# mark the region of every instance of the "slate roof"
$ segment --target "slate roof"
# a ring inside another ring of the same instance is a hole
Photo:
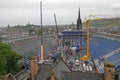
[[[46,80],[50,77],[50,73],[53,68],[55,71],[55,73],[58,79],[61,80],[104,80],[104,74],[99,74],[87,72],[73,72],[69,67],[64,61],[65,60],[61,59],[56,63],[52,64],[39,64],[39,71],[37,77],[37,79],[35,80]]]
[[[98,74],[94,73],[82,72],[64,72],[66,71],[62,72],[62,80],[104,80],[104,74]]]
[[[30,70],[24,69],[23,70],[16,74],[15,76],[16,80],[21,80],[28,76],[30,76]]]
[[[61,80],[61,72],[64,71],[70,71],[68,72],[72,71],[63,60],[62,57],[57,63],[49,64],[39,64],[39,71],[37,75],[37,80],[46,80],[50,77],[50,73],[53,68],[55,71],[55,73],[58,79]]]
[[[39,64],[39,72],[38,72],[36,80],[46,80],[50,75],[51,70],[55,67],[56,63],[52,64]]]
[[[65,61],[61,58],[57,64],[56,65],[54,69],[55,69],[56,75],[59,80],[61,80],[61,72],[64,71],[71,72],[72,71],[70,67],[65,63]]]
[[[16,80],[14,76],[10,73],[4,76],[0,76],[0,80]]]

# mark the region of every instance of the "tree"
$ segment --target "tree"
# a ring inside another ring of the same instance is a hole
[[[32,28],[28,30],[29,34],[35,34],[36,31]]]
[[[43,31],[40,30],[42,29],[38,29],[37,34],[39,37],[42,33],[43,35]]]
[[[6,68],[7,68],[6,64],[7,66],[7,61],[3,54],[0,54],[0,75],[4,75],[7,74]]]
[[[18,70],[19,67],[17,63],[21,58],[22,60],[22,56],[19,54],[18,54],[12,50],[10,46],[8,44],[2,43],[0,41],[0,76],[3,75],[5,75],[9,73],[16,74],[17,73],[19,69]]]

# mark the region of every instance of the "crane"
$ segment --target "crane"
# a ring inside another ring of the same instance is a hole
[[[57,39],[57,46],[59,46],[58,34],[58,29],[57,25],[56,14],[54,14],[55,23],[56,27],[56,33],[57,37],[56,35]]]
[[[90,24],[90,20],[87,20],[86,23],[87,34],[86,47],[87,45],[86,50],[86,55],[82,56],[81,59],[83,61],[85,61],[89,59],[90,57],[90,51],[89,47],[90,43],[90,34],[89,30]]]
[[[86,45],[86,54],[83,56],[81,58],[82,61],[86,61],[86,60],[90,59],[90,29],[89,31],[90,25],[90,20],[98,20],[109,19],[116,18],[120,18],[117,14],[117,16],[113,15],[89,15],[86,19],[85,23],[86,25],[87,36]]]

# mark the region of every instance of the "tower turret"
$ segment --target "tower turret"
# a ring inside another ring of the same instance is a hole
[[[77,26],[77,30],[82,30],[82,21],[80,15],[80,7],[78,13]]]

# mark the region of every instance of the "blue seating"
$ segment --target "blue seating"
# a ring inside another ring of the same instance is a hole
[[[109,39],[102,38],[96,37],[95,36],[94,40],[91,40],[90,45],[90,49],[91,53],[95,59],[96,59],[102,56],[103,55],[110,53],[110,52],[119,48],[120,48],[120,42],[118,41],[113,40]]]

